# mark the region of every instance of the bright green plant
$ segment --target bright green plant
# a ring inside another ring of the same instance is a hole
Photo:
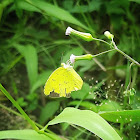
[[[101,117],[97,114],[92,111],[87,111],[89,110],[82,111],[78,109],[70,108],[65,108],[65,110],[59,115],[54,119],[49,122],[44,128],[40,130],[37,126],[34,121],[32,121],[29,117],[19,105],[12,97],[4,88],[1,84],[0,87],[1,90],[13,104],[19,111],[21,114],[28,122],[32,127],[32,129],[36,131],[36,133],[30,130],[24,130],[20,132],[26,140],[28,138],[24,136],[27,135],[33,138],[37,137],[40,139],[45,138],[56,139],[60,139],[55,134],[47,133],[45,131],[49,125],[52,125],[64,122],[71,124],[80,126],[86,129],[100,137],[100,138],[108,140],[115,139],[117,140],[122,138],[116,133],[116,132],[103,118],[107,119],[109,121],[118,122],[122,124],[133,121],[135,122],[139,121],[139,119],[140,111],[128,111],[112,112],[100,113]],[[17,130],[12,132],[10,131],[4,131],[0,132],[0,137],[1,139],[6,138],[19,138],[19,135],[15,134]],[[86,55],[80,56],[76,56],[72,55],[70,59],[71,63],[73,63],[78,60],[90,60],[94,57],[96,56],[88,54]],[[112,36],[109,32],[104,34],[112,41],[110,45],[110,46],[114,48],[113,50],[118,50],[118,49],[113,40],[113,34]],[[90,37],[91,39],[91,34],[86,34],[76,31],[77,32],[74,31],[73,34],[82,38],[82,39]],[[134,63],[138,65],[139,67],[139,63],[134,60],[130,57],[123,53],[120,53],[124,55]],[[129,91],[130,94],[131,92],[131,95],[128,95],[130,99],[133,92]],[[74,29],[70,29],[70,35],[73,30]],[[105,51],[104,53],[100,53],[99,55],[106,53]],[[107,117],[110,113],[111,117]],[[95,40],[99,40],[100,42],[100,39],[92,39]],[[101,41],[106,43],[107,44],[106,42],[101,40]],[[130,115],[127,114],[129,113]]]
[[[137,10],[140,4],[138,0],[124,0],[120,1],[116,0],[89,0],[85,1],[63,0],[64,1],[56,0],[1,0],[0,3],[0,81],[0,88],[0,139],[63,139],[62,137],[69,139],[94,139],[107,138],[114,139],[110,135],[120,138],[133,140],[138,139],[139,135],[140,98],[139,97],[140,93],[139,84],[140,83],[138,62],[140,62],[139,48],[140,40],[139,36],[140,32],[139,27],[139,13]],[[84,81],[82,89],[71,94],[71,98],[62,98],[52,99],[43,95],[43,88],[46,81],[50,74],[59,66],[61,62],[65,62],[71,58],[74,62],[74,68]],[[71,37],[64,36],[64,31],[68,25],[83,32],[87,31],[86,36],[90,35],[90,39],[83,40],[73,34],[70,35]],[[112,33],[107,32],[104,37],[103,33],[106,29]],[[20,113],[15,111],[14,105]],[[107,42],[105,37],[109,37]],[[92,61],[86,60],[88,57]],[[9,99],[13,104],[10,104]],[[97,118],[97,122],[94,118]]]

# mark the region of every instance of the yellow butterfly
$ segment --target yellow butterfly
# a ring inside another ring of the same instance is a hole
[[[81,89],[83,84],[83,80],[81,78],[76,72],[73,68],[73,67],[68,64],[63,63],[62,62],[61,67],[57,68],[50,76],[47,81],[45,85],[44,90],[45,95],[48,95],[53,94],[57,95],[61,97],[65,97],[69,95],[72,91],[76,91]]]

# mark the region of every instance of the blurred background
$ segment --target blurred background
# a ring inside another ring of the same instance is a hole
[[[131,72],[132,79],[131,88],[135,88],[136,92],[134,102],[130,104],[124,100],[124,93],[130,80],[129,79],[130,74],[129,69],[130,62],[123,56],[117,52],[113,51],[95,58],[95,60],[89,61],[79,61],[75,63],[74,68],[82,78],[84,82],[82,90],[72,93],[70,98],[54,98],[46,97],[43,92],[45,83],[51,73],[60,66],[61,62],[66,62],[69,58],[71,54],[78,55],[89,53],[93,55],[111,49],[106,44],[95,41],[87,42],[75,37],[65,36],[65,31],[68,26],[80,31],[90,33],[96,38],[104,39],[109,42],[109,40],[103,35],[104,31],[109,30],[115,37],[114,39],[119,49],[120,49],[140,63],[140,0],[75,0],[0,0],[0,82],[31,118],[42,125],[45,125],[47,121],[51,120],[63,110],[66,106],[76,106],[81,100],[82,102],[79,108],[84,109],[89,109],[95,112],[106,111],[113,111],[125,109],[140,109],[140,71],[137,66],[133,66]],[[8,99],[0,92],[0,130],[13,129],[23,129],[31,127],[23,120],[6,109],[16,110]],[[51,130],[61,135],[74,136],[76,132],[78,133],[78,129],[73,130],[71,126],[67,127],[63,124],[60,126],[52,126]],[[133,139],[138,137],[140,130],[140,124],[129,124],[131,125],[124,130],[124,134]],[[79,138],[85,138],[85,134],[81,134]],[[114,127],[118,128],[118,124],[112,124]]]

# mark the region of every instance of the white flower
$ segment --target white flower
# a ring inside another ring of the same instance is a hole
[[[70,35],[73,29],[70,27],[69,26],[66,30],[65,35]]]
[[[72,54],[70,57],[70,62],[72,63],[76,62],[75,61],[76,56]]]

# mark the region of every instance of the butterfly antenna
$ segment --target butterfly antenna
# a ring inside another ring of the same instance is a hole
[[[70,59],[66,61],[66,64],[70,65],[71,64]]]

